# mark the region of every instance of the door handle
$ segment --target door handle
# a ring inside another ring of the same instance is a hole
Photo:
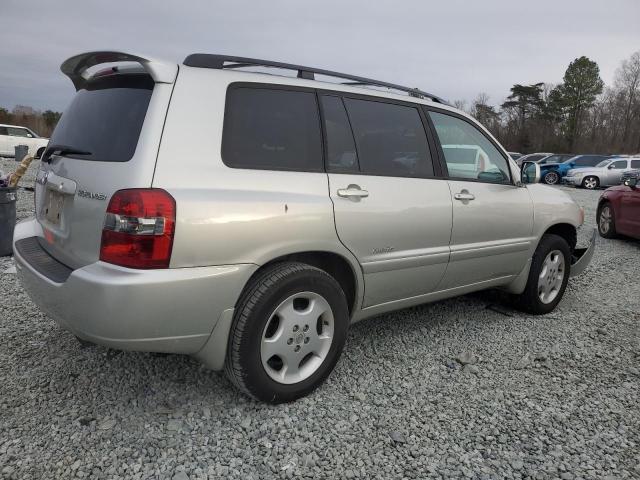
[[[369,192],[365,190],[360,188],[360,186],[354,184],[350,184],[346,189],[338,189],[337,194],[339,197],[352,199],[354,200],[358,200],[361,198],[365,198],[369,196]]]
[[[459,193],[454,194],[454,198],[457,200],[463,201],[467,201],[474,200],[475,196],[467,191],[468,190],[463,190]]]

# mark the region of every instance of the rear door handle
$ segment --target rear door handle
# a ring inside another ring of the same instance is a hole
[[[463,190],[459,193],[454,194],[454,198],[457,200],[463,201],[467,201],[474,200],[475,196],[467,191],[468,190]]]
[[[337,192],[338,196],[343,198],[347,198],[355,200],[359,200],[361,198],[365,198],[369,196],[369,192],[365,190],[361,189],[359,185],[351,184],[345,189],[338,189]]]

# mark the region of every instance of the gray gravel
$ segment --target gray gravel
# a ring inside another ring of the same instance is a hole
[[[0,472],[4,478],[245,478],[458,478],[611,479],[640,477],[640,288],[638,280],[640,241],[602,239],[598,237],[598,250],[586,274],[572,280],[558,310],[544,317],[526,316],[501,305],[497,293],[484,292],[378,317],[353,326],[343,358],[326,384],[309,397],[292,404],[274,407],[258,404],[237,393],[222,375],[208,371],[188,357],[112,351],[101,347],[85,348],[37,309],[26,296],[14,274],[2,273],[13,264],[9,258],[0,258]],[[566,189],[587,211],[587,224],[594,225],[594,210],[599,193]],[[30,214],[34,199],[29,191],[19,191],[19,218]],[[5,170],[14,163],[0,159],[0,169]],[[32,166],[26,183],[34,180]]]

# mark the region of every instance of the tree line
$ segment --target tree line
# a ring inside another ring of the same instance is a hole
[[[584,56],[571,62],[565,72],[562,83],[555,85],[542,82],[528,85],[516,84],[510,89],[510,94],[499,107],[490,105],[488,94],[480,93],[468,109],[465,102],[455,102],[478,120],[510,151],[525,153],[536,152],[575,153],[630,154],[640,153],[640,50],[622,61],[616,72],[613,85],[607,87],[601,79],[597,63]]]
[[[36,110],[31,107],[22,105],[16,105],[10,112],[7,108],[0,107],[0,124],[17,125],[27,127],[34,131],[39,135],[45,137],[49,138],[62,114],[63,113],[50,110],[40,111]]]

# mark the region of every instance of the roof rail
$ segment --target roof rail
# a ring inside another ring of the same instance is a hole
[[[423,91],[416,88],[411,88],[387,82],[311,67],[272,61],[225,55],[196,53],[186,57],[183,64],[187,66],[203,68],[224,69],[242,68],[256,66],[277,68],[297,71],[297,77],[304,79],[314,80],[316,74],[347,80],[343,84],[348,85],[354,85],[382,87],[405,92],[414,97],[421,98],[428,98],[436,102],[444,104],[449,104],[445,100],[437,96]]]

